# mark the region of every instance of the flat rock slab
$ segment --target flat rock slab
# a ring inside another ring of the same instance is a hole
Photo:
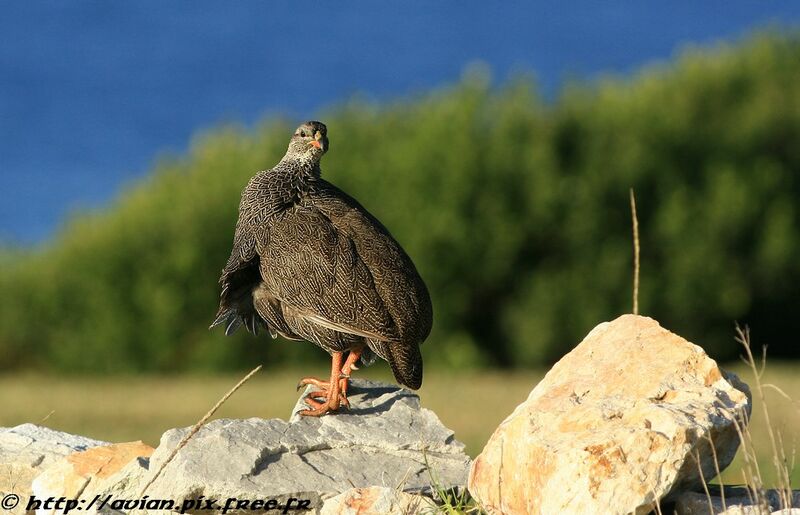
[[[311,500],[313,509],[319,509],[325,499],[355,488],[377,486],[415,493],[431,493],[432,472],[442,488],[452,488],[465,486],[470,460],[461,444],[432,411],[420,407],[418,396],[407,390],[390,385],[364,380],[352,380],[349,392],[351,409],[318,418],[293,416],[289,422],[279,419],[220,419],[208,423],[177,454],[147,491],[150,498],[183,500],[201,497],[219,499],[278,499],[282,502],[291,497]],[[140,490],[161,466],[191,428],[167,430],[149,461],[141,460],[122,470],[104,490],[117,496],[138,496]],[[304,407],[299,401],[293,413]]]
[[[709,493],[701,492],[682,492],[675,501],[675,515],[800,515],[800,489],[790,492],[774,490],[767,490],[756,494],[743,487],[725,487],[723,497],[720,487],[716,485],[709,485]]]

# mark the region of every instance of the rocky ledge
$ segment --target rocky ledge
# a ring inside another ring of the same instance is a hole
[[[216,498],[275,498],[283,501],[288,498],[309,499],[318,507],[322,500],[354,488],[380,486],[407,492],[431,494],[431,470],[446,488],[464,485],[470,461],[462,445],[432,411],[420,407],[418,396],[399,387],[363,380],[352,380],[349,397],[352,408],[335,415],[316,418],[292,416],[289,422],[279,419],[216,420],[203,427],[176,456],[147,492],[153,497],[182,499],[202,496]],[[185,428],[167,431],[147,464],[140,463],[138,471],[129,471],[136,479],[125,487],[126,492],[139,488],[160,466],[189,430]],[[299,400],[292,413],[304,408]]]
[[[443,489],[464,488],[470,461],[462,445],[432,411],[420,407],[418,396],[407,390],[386,384],[356,379],[351,382],[349,398],[352,408],[332,416],[318,418],[300,417],[295,413],[304,406],[299,399],[289,421],[278,419],[216,419],[202,427],[177,454],[146,492],[150,499],[173,499],[178,503],[193,499],[275,499],[282,505],[290,498],[309,501],[314,510],[322,510],[326,500],[341,506],[370,503],[386,507],[415,505],[426,500],[406,494],[433,495],[432,482]],[[155,451],[140,444],[116,444],[122,447],[109,452],[107,443],[76,438],[66,434],[26,425],[0,432],[0,455],[10,464],[17,449],[26,449],[24,462],[48,462],[49,466],[33,481],[31,491],[37,498],[58,497],[85,499],[85,506],[97,495],[119,499],[139,499],[143,489],[191,428],[172,429],[164,433]],[[24,480],[12,485],[0,485],[0,489],[27,493],[24,487],[36,473],[27,471]],[[27,437],[27,433],[47,435],[52,441]],[[121,452],[126,456],[112,464],[112,456]]]

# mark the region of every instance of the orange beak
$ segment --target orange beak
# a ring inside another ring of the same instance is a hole
[[[314,136],[315,138],[313,142],[312,140],[309,144],[319,149],[323,149],[323,136],[320,131],[316,131]]]

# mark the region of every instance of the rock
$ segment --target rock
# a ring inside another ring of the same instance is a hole
[[[784,515],[800,515],[800,491],[792,491],[791,509],[783,509],[781,492],[774,490],[768,490],[762,493],[757,503],[752,493],[742,487],[725,487],[724,496],[724,502],[718,485],[709,485],[710,503],[709,505],[709,496],[704,492],[683,492],[678,495],[675,502],[675,514],[680,515],[761,515],[765,514]]]
[[[626,315],[595,327],[580,344],[556,364],[519,407],[500,425],[471,467],[468,491],[492,513],[646,513],[655,507],[656,499],[668,500],[672,494],[702,485],[694,455],[699,457],[704,479],[708,480],[716,475],[709,437],[712,441],[721,470],[734,458],[739,442],[734,421],[742,410],[750,411],[749,389],[733,375],[725,372],[699,347],[660,327],[656,321],[642,316]]]
[[[464,452],[464,447],[430,410],[420,408],[418,396],[405,389],[364,380],[352,380],[350,390],[351,410],[318,418],[292,417],[289,422],[279,419],[216,420],[207,424],[182,448],[156,481],[146,490],[149,498],[188,500],[204,497],[223,500],[276,499],[283,503],[291,497],[312,501],[310,507],[319,511],[324,500],[355,488],[380,487],[417,493],[431,493],[429,465],[444,488],[464,486],[470,459]],[[113,493],[115,497],[138,498],[141,489],[160,467],[190,428],[167,430],[149,461],[131,463],[108,481],[105,493]],[[375,503],[385,503],[390,499],[383,493],[374,497]],[[357,495],[374,495],[371,489],[348,498],[355,499]]]
[[[51,465],[34,479],[32,483],[32,493],[39,499],[55,498],[64,497],[71,499],[77,498],[86,491],[90,484],[100,482],[114,475],[130,462],[141,457],[149,457],[155,449],[139,441],[96,447],[83,451],[70,454],[62,458]],[[51,512],[49,510],[41,509],[42,514]]]
[[[24,424],[14,427],[0,429],[0,499],[9,494],[18,494],[23,501],[9,513],[24,513],[24,506],[31,491],[32,480],[45,469],[64,456],[73,452],[86,450],[93,447],[107,444],[105,442],[66,433],[31,424]]]
[[[31,482],[39,473],[62,457],[77,451],[82,451],[108,443],[50,429],[32,424],[25,424],[0,430],[0,492],[7,493],[29,494],[31,490]]]
[[[435,505],[431,499],[423,496],[411,494],[385,487],[353,488],[325,501],[320,511],[320,515],[355,515],[368,514],[403,515],[435,511]]]

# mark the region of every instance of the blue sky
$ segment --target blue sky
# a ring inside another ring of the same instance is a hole
[[[687,44],[704,45],[740,38],[753,30],[772,25],[795,26],[800,19],[800,3],[760,1],[589,2],[490,2],[470,1],[422,2],[281,3],[246,0],[225,3],[208,0],[114,2],[45,0],[5,4],[0,23],[0,131],[0,241],[30,243],[47,238],[70,210],[104,205],[122,185],[143,175],[161,151],[183,152],[194,133],[229,120],[249,124],[275,113],[299,119],[311,118],[321,109],[359,94],[381,101],[457,81],[469,63],[485,62],[499,81],[516,71],[533,72],[545,92],[552,95],[565,77],[590,79],[600,73],[627,74],[654,60],[667,60]]]

